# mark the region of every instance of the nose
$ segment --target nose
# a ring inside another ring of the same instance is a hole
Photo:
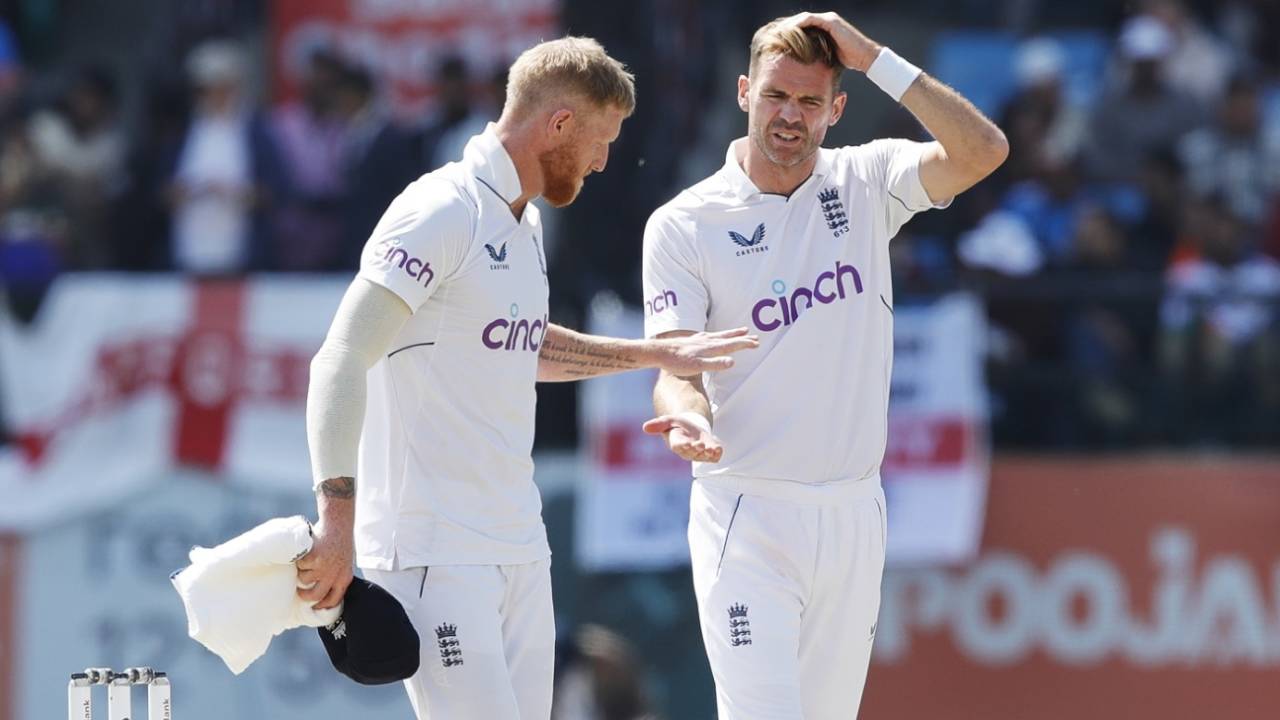
[[[592,169],[596,172],[603,172],[607,164],[609,151],[607,145],[599,154],[592,165]]]
[[[789,125],[802,124],[804,116],[798,103],[793,100],[788,100],[782,103],[778,111],[778,118],[783,122]]]

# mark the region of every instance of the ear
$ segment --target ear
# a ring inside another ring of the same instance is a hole
[[[552,113],[548,118],[546,128],[547,137],[557,143],[572,133],[574,129],[574,124],[577,119],[573,110],[566,108],[560,108]]]
[[[740,75],[738,79],[737,99],[740,109],[744,112],[749,112],[749,98],[750,80],[748,76]]]
[[[842,91],[837,93],[833,100],[832,113],[828,126],[834,126],[842,116],[847,102],[847,93]]]

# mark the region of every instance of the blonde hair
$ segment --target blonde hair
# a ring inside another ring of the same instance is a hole
[[[833,89],[838,89],[844,67],[839,60],[835,42],[825,30],[809,27],[782,26],[790,18],[778,18],[759,28],[753,36],[750,47],[749,73],[754,74],[760,60],[764,55],[782,55],[805,65],[819,63],[833,70]]]
[[[621,62],[609,56],[598,42],[592,38],[568,36],[560,39],[543,42],[523,52],[510,67],[507,88],[507,108],[517,111],[527,111],[554,97],[563,97],[566,93],[575,94],[598,107],[613,106],[630,115],[635,109],[634,77]]]

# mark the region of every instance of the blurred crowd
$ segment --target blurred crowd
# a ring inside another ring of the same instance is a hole
[[[1142,0],[1108,38],[1109,59],[1087,104],[1068,89],[1069,51],[1050,34],[1025,36],[1011,58],[1017,87],[997,113],[1012,148],[1007,165],[948,212],[920,218],[894,244],[899,293],[927,293],[958,286],[976,289],[986,297],[992,328],[989,370],[997,438],[1005,445],[1064,447],[1130,447],[1136,444],[1272,446],[1280,439],[1280,117],[1280,3],[1226,2],[1201,13],[1182,0]]]
[[[1280,0],[1079,2],[917,0],[908,4],[942,21],[999,29],[1019,39],[1011,61],[1016,88],[992,112],[1011,139],[1012,156],[998,174],[961,198],[951,210],[918,217],[893,244],[899,301],[965,288],[984,295],[991,320],[989,373],[997,444],[1060,448],[1162,444],[1274,445],[1280,438],[1280,55]],[[296,100],[270,102],[263,64],[242,39],[198,38],[182,49],[180,69],[130,95],[121,91],[130,80],[92,63],[57,69],[55,82],[27,83],[13,34],[0,24],[0,284],[17,314],[28,318],[58,273],[80,270],[171,271],[214,277],[254,272],[351,272],[362,244],[387,203],[411,180],[459,156],[466,139],[499,114],[505,89],[502,67],[471,67],[458,55],[435,65],[429,112],[414,116],[393,113],[380,77],[334,48],[316,47],[307,59]],[[636,73],[641,103],[611,155],[609,171],[592,179],[549,237],[555,320],[581,326],[585,306],[602,289],[637,298],[640,231],[648,214],[690,179],[680,166],[691,148],[725,144],[708,126],[706,100],[741,71],[746,52],[725,53],[727,37],[742,46],[759,22],[796,9],[778,0],[650,0],[622,5],[567,1],[561,9],[564,27],[597,37]],[[1109,57],[1089,97],[1072,91],[1072,51],[1057,38],[1062,22],[1101,37]],[[542,403],[554,417],[573,416],[572,388],[549,388]],[[539,443],[572,446],[576,429],[562,422],[541,425]],[[918,126],[903,111],[884,120],[882,134],[922,136]],[[903,14],[902,6],[882,0],[867,3],[866,13]]]
[[[19,94],[7,103],[0,148],[0,271],[7,286],[42,286],[59,272],[73,270],[174,271],[204,276],[239,275],[250,271],[321,272],[353,269],[364,240],[386,206],[412,179],[461,155],[465,141],[499,113],[505,84],[503,76],[475,78],[461,57],[448,57],[438,66],[436,111],[416,126],[398,122],[382,98],[376,79],[363,66],[325,48],[316,49],[308,59],[298,99],[266,108],[250,91],[251,74],[244,49],[232,40],[212,40],[196,45],[185,57],[182,86],[149,88],[144,116],[134,128],[124,126],[117,80],[104,68],[90,65],[74,71],[52,102],[31,106]]]

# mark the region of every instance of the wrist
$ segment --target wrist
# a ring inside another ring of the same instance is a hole
[[[879,56],[880,52],[886,47],[869,39],[867,39],[867,44],[864,50],[859,53],[857,63],[850,68],[866,74]]]
[[[892,49],[882,46],[871,64],[866,71],[867,77],[883,91],[899,103],[907,90],[915,81],[922,72],[920,68],[897,55]]]
[[[332,531],[336,531],[349,535],[353,532],[355,509],[354,495],[349,496],[333,495],[325,492],[322,488],[317,487],[317,512],[318,520],[317,525],[323,527],[327,534]]]
[[[663,369],[664,365],[663,360],[664,349],[666,342],[661,339],[642,339],[628,341],[631,345],[631,351],[630,356],[638,367]]]

